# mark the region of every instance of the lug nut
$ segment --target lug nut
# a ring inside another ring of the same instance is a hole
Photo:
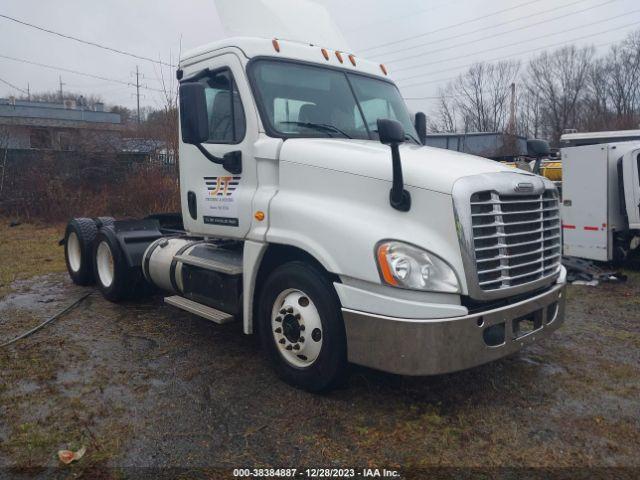
[[[286,350],[290,351],[294,348],[290,345],[287,345],[286,348]]]
[[[282,315],[286,314],[287,313],[286,309],[283,308],[278,312]]]
[[[280,345],[281,344],[285,344],[285,339],[283,338],[279,340]]]
[[[278,317],[274,320],[279,323],[283,322],[282,321],[282,318],[280,317]]]
[[[282,329],[279,327],[275,329],[275,333],[279,333],[278,334],[282,333]]]
[[[315,328],[312,333],[312,338],[315,342],[319,342],[320,341],[322,337],[322,333],[320,329],[316,328]]]
[[[300,336],[299,338],[299,342],[302,343],[304,343],[305,339],[303,336]]]
[[[298,312],[295,316],[295,319],[298,320],[301,318],[301,314],[299,313]]]
[[[300,345],[297,344],[293,346],[293,349],[296,350],[300,350]]]
[[[304,325],[300,325],[300,327],[299,325],[300,331],[305,331],[305,327]]]
[[[286,313],[291,313],[289,314],[293,313],[293,309],[292,307],[288,307],[286,310]]]

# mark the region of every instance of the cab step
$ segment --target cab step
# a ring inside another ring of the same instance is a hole
[[[232,276],[237,276],[241,275],[243,271],[242,264],[242,252],[220,248],[214,245],[205,243],[196,246],[187,254],[180,254],[173,257],[175,261],[188,265],[205,269]]]
[[[216,309],[176,295],[164,298],[165,303],[194,314],[218,324],[225,324],[234,321],[234,316],[228,313]]]

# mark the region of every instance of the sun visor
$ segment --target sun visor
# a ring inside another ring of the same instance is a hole
[[[244,36],[297,41],[343,51],[350,51],[346,41],[339,29],[324,6],[312,0],[214,0],[220,20],[227,36]]]

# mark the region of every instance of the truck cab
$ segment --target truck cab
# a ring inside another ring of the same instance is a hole
[[[68,269],[91,263],[98,287],[104,292],[119,282],[121,292],[132,292],[131,280],[117,270],[141,271],[146,283],[170,293],[166,302],[217,322],[241,320],[245,334],[257,333],[278,374],[289,383],[317,392],[339,383],[349,362],[403,375],[431,375],[466,369],[506,356],[549,335],[564,322],[565,269],[561,266],[561,229],[558,193],[552,181],[478,157],[424,146],[399,92],[385,66],[342,52],[299,42],[253,38],[233,38],[188,52],[180,61],[180,183],[184,232],[164,229],[147,218],[143,227],[117,222],[99,227],[85,250],[68,246],[87,243],[76,227],[67,230],[68,257],[79,259]],[[111,264],[96,252],[111,253]]]

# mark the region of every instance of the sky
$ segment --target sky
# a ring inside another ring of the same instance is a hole
[[[547,47],[553,48],[563,44],[594,45],[603,51],[635,29],[640,29],[640,3],[635,0],[316,0],[326,7],[356,55],[385,63],[412,110],[430,113],[435,106],[438,89],[475,62],[518,58],[524,62]],[[0,13],[51,30],[168,63],[176,63],[180,53],[203,44],[223,38],[225,34],[212,0],[104,0],[99,2],[83,0],[0,0]],[[162,105],[160,93],[161,79],[174,77],[174,69],[74,42],[0,18],[0,98],[21,93],[6,85],[3,80],[22,90],[34,92],[59,90],[61,77],[63,90],[100,95],[107,104],[134,107],[136,103],[135,88],[125,83],[135,83],[135,71],[138,66],[142,79],[142,105],[156,108]],[[61,68],[85,72],[105,79],[90,78],[2,58],[6,56]],[[240,9],[244,0],[236,0]]]

